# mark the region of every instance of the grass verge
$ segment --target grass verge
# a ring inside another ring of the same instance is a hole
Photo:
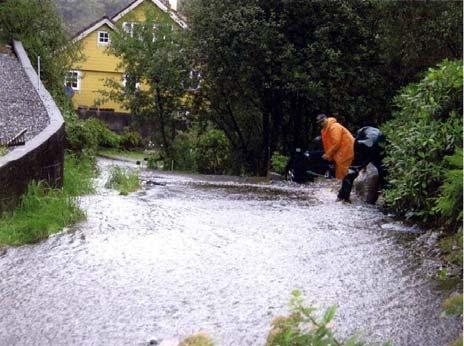
[[[0,219],[0,247],[7,245],[17,246],[25,244],[35,243],[64,228],[85,219],[85,214],[79,207],[76,196],[93,192],[91,179],[95,176],[94,161],[91,157],[79,157],[67,154],[65,158],[65,168],[64,185],[62,189],[54,189],[41,182],[31,182],[26,192],[22,197],[19,207],[11,213],[2,215]]]
[[[115,189],[119,191],[121,195],[126,195],[131,192],[138,190],[141,186],[139,177],[137,173],[138,172],[125,170],[118,166],[114,166],[111,170],[109,179],[105,185],[105,187]]]

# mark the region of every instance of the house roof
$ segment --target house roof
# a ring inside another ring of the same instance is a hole
[[[88,25],[88,26],[84,28],[75,35],[73,41],[78,41],[85,37],[103,25],[108,25],[111,29],[116,30],[117,30],[117,28],[115,24],[109,17],[105,16],[101,18]]]
[[[144,2],[146,0],[135,0],[130,3],[124,8],[118,12],[112,17],[104,16],[90,24],[86,27],[76,33],[73,40],[78,41],[85,37],[103,25],[108,25],[112,30],[117,30],[116,22],[128,13],[133,10]],[[164,12],[169,14],[170,18],[176,22],[181,28],[185,29],[187,25],[179,16],[176,12],[172,10],[162,2],[159,0],[151,0],[152,4],[153,3]]]

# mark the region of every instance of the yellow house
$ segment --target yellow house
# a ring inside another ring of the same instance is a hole
[[[84,61],[77,64],[68,73],[65,83],[68,91],[72,96],[73,103],[76,108],[83,107],[105,109],[112,109],[116,112],[129,112],[115,101],[105,101],[100,91],[109,89],[104,84],[108,78],[124,84],[124,71],[118,70],[119,59],[106,50],[111,43],[111,33],[121,28],[130,31],[137,22],[144,22],[146,12],[150,9],[155,11],[155,20],[162,22],[171,21],[182,28],[186,28],[186,24],[174,11],[176,3],[171,0],[169,7],[159,0],[135,0],[111,18],[105,16],[82,30],[72,40],[81,42]]]

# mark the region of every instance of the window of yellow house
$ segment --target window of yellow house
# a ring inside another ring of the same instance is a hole
[[[133,36],[135,28],[138,24],[139,25],[141,24],[137,22],[124,22],[122,26],[123,30],[130,34],[130,36]]]
[[[124,74],[123,77],[122,82],[122,86],[125,88],[139,90],[140,88],[140,83],[136,77],[126,74]]]
[[[97,36],[97,43],[100,45],[108,45],[110,41],[109,36],[109,32],[103,31],[98,31]]]
[[[65,80],[65,86],[67,87],[71,87],[72,89],[76,91],[80,91],[81,85],[81,72],[77,70],[71,70],[66,73]]]

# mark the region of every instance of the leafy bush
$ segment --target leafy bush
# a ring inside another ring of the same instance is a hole
[[[387,138],[385,163],[389,173],[388,179],[391,186],[385,193],[385,203],[400,214],[405,214],[411,218],[425,222],[437,220],[435,205],[441,192],[440,188],[445,178],[445,171],[446,162],[442,157],[452,154],[462,139],[462,61],[445,61],[435,69],[430,69],[424,79],[418,83],[407,85],[395,99],[397,110],[394,114],[392,120],[383,125],[383,130]]]
[[[105,187],[109,188],[113,188],[119,191],[121,195],[128,195],[128,193],[136,191],[140,188],[140,181],[137,172],[132,171],[128,171],[118,166],[114,166],[111,170],[109,179],[105,185]]]
[[[31,182],[28,187],[27,192],[22,196],[20,206],[11,214],[6,214],[0,217],[0,245],[19,245],[36,242],[56,232],[85,218],[85,214],[79,207],[76,196],[92,193],[94,190],[91,179],[96,176],[95,160],[93,156],[80,155],[65,153],[64,180],[63,189],[52,189],[42,182]]]
[[[194,137],[195,135],[191,133],[179,133],[175,139],[172,146],[173,153],[174,167],[176,170],[187,171],[195,171],[196,169],[195,141]]]
[[[357,340],[353,337],[345,341],[336,340],[333,329],[332,331],[331,323],[335,315],[336,310],[335,306],[329,307],[322,316],[317,316],[317,310],[314,306],[306,307],[301,292],[293,290],[290,305],[291,315],[287,317],[280,317],[275,319],[272,323],[272,328],[267,338],[266,346],[318,346],[341,345],[349,346],[364,345],[364,343]]]
[[[287,163],[289,159],[287,156],[282,155],[278,152],[274,152],[271,159],[271,164],[272,170],[280,174],[286,174],[285,170]]]
[[[143,146],[143,140],[141,136],[138,132],[133,131],[125,130],[122,135],[120,135],[119,145],[123,148],[128,150],[130,149],[139,148]]]
[[[104,147],[115,148],[119,148],[121,140],[120,136],[109,129],[107,127],[102,121],[94,118],[89,119],[84,122],[86,126],[92,129],[97,133],[97,137],[98,145]]]
[[[195,154],[197,166],[200,173],[211,174],[225,174],[230,153],[229,143],[224,132],[220,130],[209,130],[200,136],[196,149],[196,153]]]
[[[99,137],[98,130],[94,127],[88,126],[86,121],[79,119],[74,112],[65,113],[65,127],[67,147],[72,150],[79,153],[84,151],[91,152],[95,153],[97,149],[99,142]]]
[[[444,173],[445,178],[444,183],[441,187],[440,195],[436,201],[436,205],[434,209],[445,224],[449,225],[452,229],[456,229],[461,226],[463,219],[463,148],[458,148],[453,156],[448,156],[444,158],[447,163],[449,168]]]

